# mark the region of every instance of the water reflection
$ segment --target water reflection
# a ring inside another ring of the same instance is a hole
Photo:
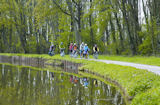
[[[103,105],[101,104],[108,105],[123,105],[125,104],[121,95],[119,91],[118,91],[113,87],[95,79],[84,77],[79,77],[72,75],[67,75],[63,73],[59,73],[46,71],[40,71],[34,70],[30,68],[22,68],[10,66],[2,65],[0,65],[0,105]]]

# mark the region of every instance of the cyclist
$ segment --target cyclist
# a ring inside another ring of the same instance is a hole
[[[59,44],[60,54],[62,56],[64,56],[64,52],[65,48],[63,42],[61,42],[60,46]]]
[[[84,48],[84,42],[82,42],[80,46],[80,55],[82,59]]]
[[[71,43],[69,47],[70,55],[72,55],[73,47],[73,43]]]
[[[54,54],[55,47],[53,43],[50,47],[48,55],[49,54],[51,56],[55,55]]]
[[[76,44],[77,43],[74,43],[73,48],[73,56],[76,57],[77,57],[77,53],[78,47]]]
[[[95,57],[97,59],[98,58],[98,54],[99,50],[98,46],[95,44],[93,48],[94,59]]]
[[[85,44],[83,54],[84,57],[88,59],[88,53],[89,49],[87,45],[88,44]]]

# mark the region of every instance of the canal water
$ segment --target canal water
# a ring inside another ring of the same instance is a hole
[[[93,78],[87,78],[89,77],[71,75],[66,73],[59,73],[56,71],[52,72],[39,70],[28,67],[13,66],[9,66],[4,64],[0,64],[0,105],[125,105],[124,99],[121,95],[120,91],[113,87]]]

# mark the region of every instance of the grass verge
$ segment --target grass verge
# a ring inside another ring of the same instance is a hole
[[[99,55],[98,59],[99,58],[100,59],[107,60],[111,60],[120,61],[129,62],[143,64],[151,65],[160,66],[160,57],[156,57],[152,56],[148,57],[142,56],[130,56],[132,57],[124,56],[109,56],[105,55],[107,56],[103,55]]]

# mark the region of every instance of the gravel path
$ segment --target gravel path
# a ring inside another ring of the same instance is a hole
[[[134,67],[140,69],[145,69],[154,73],[160,75],[160,66],[156,66],[141,64],[133,63],[118,61],[107,60],[93,59],[88,59],[91,60],[98,61],[99,62],[103,62],[109,64],[115,64],[125,66],[129,66]]]

